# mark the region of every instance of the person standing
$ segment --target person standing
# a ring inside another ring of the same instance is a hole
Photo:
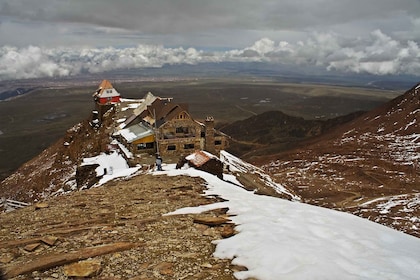
[[[160,155],[157,155],[156,159],[156,163],[157,171],[162,171],[162,165],[163,161]]]

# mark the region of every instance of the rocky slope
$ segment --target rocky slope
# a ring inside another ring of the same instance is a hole
[[[69,190],[76,187],[76,170],[83,158],[95,156],[107,150],[107,146],[111,141],[110,134],[112,130],[112,118],[109,118],[100,129],[93,128],[87,120],[78,124],[67,130],[66,135],[51,146],[44,150],[37,156],[24,164],[15,172],[0,183],[0,189],[1,197],[12,199],[20,201],[31,202],[47,198],[60,189]]]
[[[419,168],[420,150],[420,85],[417,85],[404,94],[373,111],[369,112],[333,131],[320,137],[307,142],[305,146],[294,150],[270,156],[266,159],[260,158],[258,162],[267,171],[275,177],[276,181],[292,189],[303,198],[305,202],[326,207],[338,209],[352,213],[419,237],[420,219],[420,172]]]
[[[127,180],[110,182],[102,187],[82,191],[50,199],[19,210],[0,214],[1,225],[0,236],[0,261],[9,279],[73,279],[87,274],[92,279],[234,279],[232,272],[246,268],[231,266],[229,260],[223,260],[212,257],[214,246],[210,241],[234,235],[234,229],[225,213],[227,209],[220,209],[198,215],[162,216],[164,214],[186,206],[195,206],[216,202],[217,198],[209,198],[201,195],[204,188],[202,179],[181,176],[177,177],[157,176],[142,174]]]
[[[270,111],[224,126],[221,130],[231,137],[231,145],[228,150],[247,161],[260,156],[264,156],[293,148],[303,141],[310,138],[321,135],[335,128],[360,116],[364,112],[357,112],[331,119],[323,120],[306,120],[300,117],[290,116],[279,111]]]

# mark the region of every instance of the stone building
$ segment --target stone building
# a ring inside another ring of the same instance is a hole
[[[157,153],[163,156],[178,156],[190,154],[196,150],[205,150],[216,155],[222,150],[229,146],[228,137],[214,128],[214,121],[213,117],[207,117],[204,123],[194,120],[188,111],[188,104],[178,104],[173,102],[171,98],[165,98],[157,97],[149,93],[142,99],[136,101],[136,107],[128,115],[126,107],[133,108],[134,106],[121,102],[118,114],[126,119],[118,126],[119,130],[116,134],[128,149],[134,154],[143,154],[141,153],[153,154]]]

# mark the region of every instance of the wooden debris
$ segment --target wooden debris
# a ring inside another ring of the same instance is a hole
[[[11,278],[20,275],[40,270],[44,270],[78,261],[83,260],[101,255],[112,253],[120,251],[128,250],[135,247],[140,245],[140,244],[125,242],[119,242],[117,243],[94,247],[85,248],[75,252],[67,253],[61,253],[49,254],[36,258],[34,257],[33,261],[29,263],[23,264],[17,264],[11,267],[6,270],[6,278]]]
[[[4,241],[0,242],[0,249],[5,248],[7,248],[21,246],[34,243],[41,242],[40,238],[33,238],[29,239],[24,239],[16,240]]]
[[[196,223],[202,224],[210,226],[216,226],[227,223],[231,220],[221,217],[210,217],[202,216],[200,217],[195,217],[193,221]]]
[[[42,236],[41,241],[44,243],[50,246],[53,246],[56,242],[58,239],[58,237],[52,236],[45,236],[47,237],[43,237]]]
[[[38,248],[41,244],[42,243],[31,243],[33,244],[29,244],[24,247],[24,250],[30,252],[31,252]]]

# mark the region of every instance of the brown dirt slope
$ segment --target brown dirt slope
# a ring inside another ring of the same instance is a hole
[[[244,268],[230,265],[230,261],[213,258],[214,246],[210,241],[234,235],[233,226],[226,215],[226,208],[198,215],[163,216],[162,215],[183,207],[200,205],[216,202],[217,198],[207,198],[202,195],[204,180],[183,176],[174,177],[145,175],[140,175],[127,180],[108,183],[102,187],[81,191],[47,200],[42,203],[7,213],[0,213],[0,262],[10,279],[74,279],[74,264],[80,265],[79,273],[91,273],[93,279],[234,279],[233,272]],[[208,220],[211,225],[206,225]]]
[[[64,137],[60,139],[31,160],[22,165],[19,169],[0,183],[0,197],[28,202],[32,202],[49,196],[60,188],[69,189],[75,185],[75,179],[76,167],[80,164],[82,159],[86,157],[90,157],[98,155],[101,151],[105,151],[107,145],[111,141],[109,135],[110,131],[109,124],[105,124],[99,129],[95,129],[90,126],[88,119],[68,129]]]
[[[420,222],[418,218],[420,214],[420,171],[419,167],[420,151],[420,87],[417,85],[404,94],[378,108],[363,115],[331,132],[305,143],[306,145],[288,152],[275,154],[265,158],[260,158],[257,163],[274,176],[278,182],[292,189],[302,197],[304,201],[313,204],[342,210],[358,215],[419,237]]]

